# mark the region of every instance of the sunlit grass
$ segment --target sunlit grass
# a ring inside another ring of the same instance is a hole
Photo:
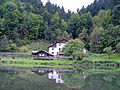
[[[111,59],[109,60],[120,60],[120,55],[116,54],[112,55],[111,54]],[[99,58],[101,59],[109,59],[108,55],[106,55],[101,57]]]
[[[86,60],[99,61],[103,61],[107,60],[114,61],[120,61],[120,55],[118,54],[111,55],[111,58],[109,60],[109,56],[105,54],[94,54],[96,55],[91,55],[88,57],[83,59]]]
[[[63,68],[61,69],[68,68],[74,68],[70,65],[75,63],[72,61],[66,60],[68,59],[62,60],[64,59],[50,60],[37,60],[23,59],[16,59],[6,58],[2,58],[1,62],[0,60],[2,66],[8,66],[23,67],[37,67],[48,68],[46,67],[51,68]]]

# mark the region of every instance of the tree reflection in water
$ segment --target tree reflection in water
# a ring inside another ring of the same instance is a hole
[[[65,73],[62,77],[63,80],[65,85],[71,88],[80,88],[84,86],[85,84],[85,80],[87,76],[87,72],[80,71],[77,71],[73,72]]]
[[[0,70],[0,90],[120,90],[120,72],[116,72],[96,71],[83,71],[79,70],[73,71],[49,70],[40,70],[36,71],[24,70]]]
[[[85,72],[80,71],[78,72],[65,73],[62,78],[64,82],[65,85],[71,88],[73,88],[79,90],[120,90],[120,72],[114,73],[116,72],[99,72],[101,71],[97,72],[89,72],[91,73]]]

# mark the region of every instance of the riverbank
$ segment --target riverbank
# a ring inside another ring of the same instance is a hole
[[[51,68],[60,68],[65,69],[63,68],[67,69],[65,68],[69,69],[73,69],[72,65],[74,64],[74,61],[71,61],[67,59],[63,59],[49,60],[38,60],[24,59],[15,59],[7,58],[3,58],[0,62],[2,66],[14,66],[18,67],[16,66],[21,67],[43,67],[48,68],[46,67]]]
[[[43,68],[51,68],[66,69],[77,69],[75,68],[83,70],[81,69],[115,69],[120,68],[120,62],[118,61],[103,60],[99,61],[100,60],[95,61],[94,59],[94,61],[90,60],[84,60],[80,61],[72,60],[64,59],[48,60],[38,60],[22,59],[17,59],[3,58],[4,59],[0,60],[0,64],[1,66],[5,66],[20,67],[28,67]]]
[[[115,54],[111,55],[111,58],[109,60],[109,56],[106,54],[90,54],[89,56],[83,59],[84,60],[97,61],[115,61],[120,62],[120,54]]]

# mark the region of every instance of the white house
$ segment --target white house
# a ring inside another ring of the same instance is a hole
[[[60,51],[62,51],[62,49],[68,41],[69,40],[63,39],[59,41],[54,44],[53,44],[48,47],[49,49],[49,53],[55,56],[57,55],[64,54]],[[87,50],[85,49],[82,50],[84,51],[82,52],[87,53]]]
[[[61,79],[62,77],[61,78],[62,74],[54,70],[52,70],[54,71],[48,74],[48,79],[53,80],[55,80],[56,83],[60,83],[61,84],[65,82]]]
[[[63,39],[59,41],[54,44],[53,44],[48,47],[49,49],[49,53],[53,55],[59,55],[61,53],[62,49],[68,41],[65,39]]]

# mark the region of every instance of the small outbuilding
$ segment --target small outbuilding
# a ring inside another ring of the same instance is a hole
[[[38,60],[42,59],[47,60],[53,60],[54,59],[54,55],[51,54],[46,51],[41,50],[41,51],[32,52],[31,54],[34,56],[34,59]]]

